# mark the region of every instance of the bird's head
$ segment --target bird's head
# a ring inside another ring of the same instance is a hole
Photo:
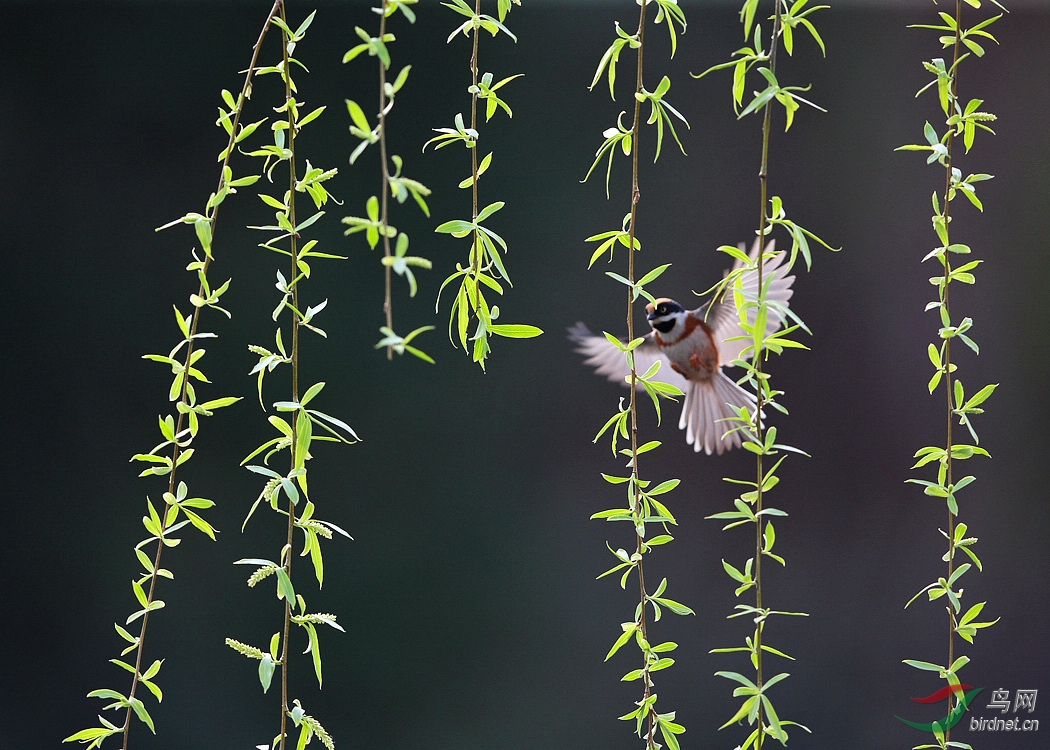
[[[668,298],[659,298],[646,306],[647,319],[651,327],[662,334],[668,334],[678,325],[682,322],[687,314],[686,310],[677,302]]]

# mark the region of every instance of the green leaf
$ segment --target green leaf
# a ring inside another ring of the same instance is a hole
[[[918,670],[938,672],[944,671],[943,667],[928,662],[906,659],[902,662]]]
[[[305,407],[325,386],[325,382],[318,382],[309,388],[301,399],[299,403],[301,407]]]
[[[680,480],[676,479],[672,479],[663,482],[651,490],[647,490],[645,494],[651,497],[657,495],[664,494],[673,490],[680,484]]]
[[[282,598],[289,602],[295,602],[295,591],[291,580],[283,567],[278,567],[276,573],[277,573],[279,598]]]
[[[515,324],[493,324],[488,327],[488,330],[495,335],[511,338],[531,338],[539,336],[543,333],[542,329],[531,325]]]
[[[106,699],[110,699],[118,701],[127,706],[127,698],[118,692],[110,689],[100,689],[92,691],[87,694],[87,697],[96,697]]]
[[[605,657],[604,661],[608,661],[622,646],[626,644],[635,633],[637,628],[636,623],[624,623],[623,626],[624,632],[618,638]]]
[[[154,723],[150,715],[141,700],[135,698],[129,699],[129,705],[134,711],[139,720],[146,724],[150,729],[153,734],[156,734]]]
[[[348,111],[355,125],[362,131],[371,132],[371,127],[361,107],[355,102],[351,100],[346,100]]]
[[[149,680],[156,676],[159,672],[163,663],[162,660],[155,660],[151,666],[141,675],[142,679]]]
[[[309,650],[312,656],[312,659],[319,688],[322,686],[322,668],[321,657],[318,638],[315,626],[310,622],[302,623],[308,632],[309,640]]]
[[[267,652],[260,661],[258,672],[261,685],[265,694],[270,687],[275,668],[275,663],[273,657]]]

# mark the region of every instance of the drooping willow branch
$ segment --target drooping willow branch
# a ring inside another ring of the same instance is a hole
[[[975,481],[971,475],[955,480],[954,462],[986,455],[970,418],[983,412],[981,405],[993,394],[998,384],[986,385],[968,399],[953,357],[952,342],[957,339],[977,354],[980,348],[971,337],[972,318],[966,316],[956,322],[950,302],[950,288],[953,283],[975,284],[974,272],[981,260],[972,260],[953,267],[952,255],[970,255],[971,247],[951,240],[950,210],[953,200],[961,194],[978,210],[984,210],[974,185],[993,176],[984,173],[965,176],[955,164],[957,137],[962,137],[966,152],[972,148],[977,130],[993,131],[986,123],[994,120],[996,116],[979,110],[984,101],[973,98],[964,105],[958,95],[959,66],[970,54],[982,57],[986,51],[979,40],[996,40],[986,29],[1003,15],[991,16],[969,28],[963,28],[962,0],[957,0],[954,16],[940,11],[941,25],[918,24],[914,27],[939,31],[942,47],[953,49],[950,66],[942,57],[924,63],[925,69],[935,77],[919,91],[936,90],[947,129],[941,134],[927,121],[924,128],[925,144],[909,144],[897,150],[929,151],[928,164],[939,164],[944,170],[944,191],[933,194],[933,227],[940,244],[924,256],[923,261],[935,259],[941,264],[943,274],[930,280],[938,288],[938,298],[927,305],[927,311],[938,310],[940,321],[939,342],[928,345],[928,356],[935,371],[927,387],[931,396],[943,381],[946,401],[945,446],[926,446],[917,451],[915,469],[934,463],[938,468],[936,480],[908,479],[924,488],[925,495],[944,499],[947,507],[947,531],[941,531],[947,542],[945,576],[919,590],[906,607],[925,593],[930,601],[947,598],[947,662],[943,664],[908,659],[905,663],[920,670],[935,672],[948,683],[950,712],[946,719],[927,725],[908,724],[932,732],[938,748],[950,747],[953,714],[959,715],[977,692],[964,693],[958,673],[969,661],[969,657],[957,655],[956,634],[972,644],[976,632],[999,621],[977,621],[987,602],[978,602],[963,612],[961,579],[975,563],[979,570],[984,566],[971,548],[978,539],[968,535],[968,525],[959,521],[957,493]],[[958,441],[954,431],[956,420],[969,431],[973,444]],[[972,561],[957,564],[956,555],[961,549]],[[969,4],[979,9],[981,0],[967,0]]]
[[[199,403],[192,380],[208,382],[199,367],[205,351],[198,346],[201,339],[215,336],[199,330],[201,311],[210,307],[230,316],[219,304],[231,281],[213,288],[208,276],[214,256],[212,249],[220,207],[228,196],[260,179],[258,175],[234,179],[230,163],[236,145],[248,138],[263,121],[240,126],[243,109],[251,94],[256,62],[271,21],[281,6],[282,0],[274,2],[258,38],[238,97],[225,90],[221,93],[227,109],[220,108],[217,123],[228,133],[228,143],[219,156],[221,164],[218,186],[207,202],[204,213],[191,212],[157,230],[180,224],[193,224],[204,258],[197,255],[187,269],[198,277],[198,292],[189,296],[193,312],[187,316],[175,308],[176,323],[183,337],[167,355],[145,355],[150,359],[171,367],[174,377],[167,397],[175,403],[177,414],[158,419],[162,442],[147,453],[136,454],[133,459],[150,465],[139,476],[167,476],[167,491],[162,494],[165,506],[159,512],[151,500],[147,500],[148,515],[142,519],[149,536],[134,547],[144,572],[131,584],[140,608],[126,619],[125,626],[140,620],[138,635],[133,635],[120,625],[115,625],[116,631],[129,645],[120,654],[134,653],[133,665],[119,658],[110,661],[133,675],[128,694],[109,689],[93,690],[88,696],[111,701],[105,708],[124,711],[124,721],[120,726],[99,715],[100,725],[70,735],[65,741],[78,741],[92,748],[100,747],[105,739],[116,734],[122,735],[123,749],[129,748],[133,715],[155,732],[155,723],[137,691],[144,685],[158,701],[164,696],[156,681],[162,662],[158,659],[143,671],[145,645],[151,613],[165,606],[157,596],[158,578],[173,578],[173,574],[162,567],[163,550],[182,541],[172,535],[188,523],[215,540],[215,529],[198,512],[214,505],[213,500],[189,496],[188,484],[178,479],[179,468],[192,458],[201,417],[211,416],[215,410],[234,404],[240,397],[224,397]],[[151,543],[156,545],[152,557],[142,549]]]
[[[745,653],[749,655],[755,678],[731,670],[715,673],[739,684],[733,695],[745,697],[736,714],[723,725],[723,729],[745,719],[754,727],[740,747],[761,750],[768,736],[786,745],[788,726],[805,726],[780,718],[767,691],[789,676],[787,672],[768,676],[766,655],[791,658],[767,642],[765,630],[771,616],[802,616],[806,613],[775,610],[768,606],[763,565],[765,557],[786,565],[785,559],[775,552],[776,532],[771,518],[788,514],[766,504],[766,495],[781,482],[777,472],[790,451],[806,455],[799,449],[777,442],[777,428],[766,423],[765,412],[771,408],[786,414],[765,364],[771,353],[780,354],[785,348],[806,348],[791,336],[798,330],[808,330],[783,299],[777,300],[768,295],[776,275],[767,273],[767,263],[785,264],[785,271],[794,267],[799,254],[810,267],[810,240],[832,249],[825,241],[788,219],[781,197],[769,195],[769,160],[773,110],[779,105],[785,112],[785,131],[790,129],[801,103],[821,109],[799,95],[809,87],[781,86],[777,73],[777,56],[781,43],[789,55],[794,47],[793,29],[805,28],[823,51],[824,42],[807,16],[828,6],[807,7],[807,0],[791,3],[775,0],[767,48],[761,24],[754,24],[760,0],[746,0],[741,12],[745,40],[753,42],[735,52],[732,60],[711,67],[696,78],[720,69],[733,69],[732,101],[741,118],[755,113],[762,116],[762,136],[759,180],[760,208],[755,251],[749,256],[741,249],[725,246],[718,249],[736,258],[738,268],[716,287],[716,294],[733,294],[748,345],[735,363],[745,369],[744,379],[754,390],[755,406],[736,408],[737,416],[726,427],[741,434],[743,448],[756,455],[754,479],[729,481],[749,488],[734,499],[734,509],[708,517],[728,522],[723,530],[746,524],[754,524],[754,554],[740,568],[723,560],[724,570],[737,585],[735,596],[754,589],[754,605],[737,604],[731,617],[748,617],[755,625],[742,646],[714,649],[712,653]],[[785,261],[768,240],[776,226],[788,231],[793,245]],[[766,85],[744,106],[745,82],[752,69],[759,73]],[[757,278],[756,288],[749,289],[744,279]],[[780,322],[794,322],[779,331]]]
[[[303,748],[315,735],[330,750],[335,744],[318,719],[306,713],[299,699],[292,699],[289,687],[292,625],[304,630],[319,688],[323,680],[318,624],[342,630],[333,614],[308,611],[303,581],[292,578],[296,532],[302,532],[302,556],[309,557],[319,588],[324,582],[324,569],[321,539],[331,539],[334,533],[350,536],[332,522],[319,520],[307,480],[307,464],[320,442],[356,443],[357,435],[345,422],[311,407],[326,385],[321,381],[302,389],[300,379],[302,359],[300,340],[305,331],[327,337],[316,321],[328,302],[304,306],[303,283],[317,273],[312,260],[341,258],[317,250],[318,240],[304,238],[304,231],[323,217],[329,196],[324,184],[337,173],[312,166],[308,160],[300,173],[297,144],[302,128],[323,114],[325,106],[306,112],[292,75],[296,67],[302,67],[294,55],[316,15],[312,13],[293,31],[282,8],[280,17],[272,20],[283,34],[282,59],[278,65],[260,68],[258,74],[278,74],[283,82],[284,104],[275,109],[285,117],[272,125],[274,143],[252,153],[273,161],[266,174],[270,175],[278,164],[287,165],[288,187],[281,195],[260,195],[264,202],[275,210],[275,224],[252,228],[273,234],[259,246],[288,259],[289,266],[276,272],[279,301],[271,316],[278,325],[275,335],[276,352],[255,344],[248,348],[260,358],[252,372],[257,375],[260,406],[263,402],[265,376],[279,367],[289,367],[290,398],[272,404],[277,413],[267,418],[277,435],[261,444],[244,461],[250,471],[266,479],[245,520],[245,525],[263,502],[282,519],[287,537],[275,560],[255,557],[236,561],[256,568],[247,581],[251,588],[272,575],[276,580],[276,596],[282,604],[281,625],[265,650],[227,637],[226,644],[244,656],[259,661],[259,677],[264,693],[269,690],[275,670],[280,669],[281,696],[279,730],[269,747],[287,748],[289,718],[299,730],[298,747]],[[270,458],[286,450],[289,454],[288,470],[283,474],[269,467]],[[297,195],[308,194],[317,210],[303,219]],[[290,346],[285,347],[283,330],[290,330]],[[262,455],[262,463],[248,463]]]
[[[674,642],[651,644],[649,610],[657,621],[665,608],[678,615],[694,614],[690,608],[666,596],[667,578],[650,591],[645,578],[645,557],[654,548],[673,541],[670,534],[650,535],[650,523],[665,528],[676,519],[658,497],[679,485],[677,478],[656,484],[641,477],[639,456],[659,446],[659,440],[638,444],[639,388],[647,392],[660,415],[659,396],[683,395],[678,387],[655,380],[659,365],[639,374],[633,352],[644,340],[636,336],[634,307],[640,295],[653,302],[655,298],[644,288],[668,269],[666,264],[639,276],[634,255],[642,248],[637,232],[641,193],[639,160],[643,103],[649,103],[651,110],[648,124],[657,124],[656,157],[660,155],[665,125],[678,142],[672,118],[685,119],[663,98],[670,88],[670,78],[664,77],[652,93],[644,87],[644,58],[647,13],[651,4],[657,8],[655,23],[667,22],[674,51],[677,45],[676,23],[685,31],[685,17],[675,0],[655,0],[641,5],[636,33],[630,35],[617,24],[617,37],[601,59],[591,89],[607,74],[611,97],[615,97],[616,66],[623,48],[636,50],[633,117],[629,128],[622,126],[622,111],[615,127],[606,130],[587,178],[605,157],[609,160],[606,176],[607,196],[613,158],[618,151],[631,156],[630,209],[620,229],[593,235],[586,240],[600,243],[591,258],[591,265],[608,252],[611,261],[618,244],[628,249],[627,277],[609,272],[609,276],[628,286],[626,315],[627,343],[607,333],[606,337],[626,359],[626,381],[630,389],[629,403],[609,419],[594,440],[609,432],[613,454],[628,457],[629,476],[601,475],[609,484],[627,486],[627,505],[596,513],[592,519],[629,521],[634,531],[633,552],[609,547],[617,563],[598,578],[620,572],[620,586],[625,589],[631,574],[637,575],[638,597],[633,618],[621,624],[622,632],[606,656],[607,661],[633,638],[639,649],[643,664],[624,675],[623,681],[642,681],[642,692],[634,710],[618,718],[636,723],[636,733],[648,750],[661,746],[658,737],[672,750],[679,748],[678,737],[686,728],[675,720],[675,711],[657,712],[654,674],[675,664],[667,654],[678,648]],[[619,438],[628,440],[629,448],[618,449]]]
[[[343,62],[348,63],[365,52],[379,61],[379,88],[377,124],[373,127],[361,106],[353,100],[347,100],[347,107],[352,120],[351,133],[361,140],[349,158],[353,165],[368,146],[378,142],[381,162],[381,189],[379,197],[371,196],[366,203],[366,217],[348,216],[343,218],[343,223],[349,225],[346,235],[363,232],[372,250],[382,240],[384,254],[381,262],[384,268],[384,312],[386,325],[379,328],[384,337],[375,348],[386,348],[388,358],[407,352],[430,363],[435,360],[411,343],[418,336],[434,326],[419,327],[402,337],[395,333],[393,318],[392,274],[396,273],[408,281],[411,298],[415,296],[418,287],[412,268],[432,269],[432,262],[424,257],[407,255],[410,237],[390,224],[390,197],[403,204],[410,194],[427,217],[431,215],[425,198],[432,192],[420,182],[402,175],[403,160],[397,155],[388,156],[388,120],[397,95],[407,82],[412,66],[405,66],[391,81],[389,75],[391,63],[390,46],[395,40],[394,34],[388,32],[388,18],[399,11],[413,24],[416,17],[410,7],[418,0],[383,0],[379,7],[373,8],[380,16],[379,34],[373,37],[360,27],[355,27],[355,32],[362,41],[344,55]],[[396,239],[394,250],[390,245]]]
[[[440,295],[446,287],[458,281],[458,287],[450,309],[449,336],[453,343],[457,341],[483,369],[491,350],[490,339],[493,335],[510,338],[532,338],[542,334],[542,330],[532,325],[497,323],[501,311],[498,305],[489,303],[487,293],[504,294],[503,284],[512,285],[503,257],[509,246],[503,237],[485,223],[505,206],[505,201],[494,201],[480,209],[479,182],[492,163],[492,152],[479,161],[477,151],[479,136],[478,102],[486,101],[486,123],[500,110],[512,117],[512,109],[497,91],[520,76],[514,75],[494,83],[493,73],[480,74],[479,53],[481,32],[485,31],[494,37],[502,33],[517,42],[517,38],[504,24],[513,4],[520,5],[520,0],[498,0],[498,18],[482,13],[482,1],[476,0],[473,8],[463,0],[452,0],[444,5],[467,19],[454,29],[448,38],[449,43],[460,34],[471,38],[470,126],[465,123],[462,113],[455,115],[453,128],[434,128],[438,135],[426,143],[439,149],[458,143],[467,148],[471,156],[471,175],[459,183],[459,188],[471,188],[471,219],[445,221],[435,231],[459,238],[470,238],[471,244],[466,263],[457,263],[456,268],[442,283],[436,306],[440,306]]]

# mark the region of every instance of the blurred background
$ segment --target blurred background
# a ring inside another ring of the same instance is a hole
[[[313,72],[299,75],[300,100],[330,108],[300,139],[302,157],[340,174],[327,185],[338,200],[312,236],[350,260],[316,265],[305,299],[331,301],[319,320],[330,338],[304,340],[304,380],[329,383],[316,405],[349,421],[365,441],[350,448],[321,445],[310,470],[317,511],[356,538],[326,545],[326,588],[304,583],[312,610],[336,612],[347,633],[323,632],[325,687],[318,694],[307,657],[292,662],[292,690],[344,748],[516,748],[570,750],[639,746],[621,716],[640,692],[618,678],[638,665],[630,648],[602,663],[636,601],[600,572],[612,564],[606,545],[630,545],[628,529],[587,519],[623,498],[599,477],[622,466],[593,437],[627,391],[592,375],[563,335],[574,321],[622,334],[624,290],[602,272],[623,270],[624,257],[588,272],[586,236],[618,227],[629,201],[627,160],[615,164],[609,201],[599,178],[580,184],[604,131],[629,104],[634,56],[624,53],[617,101],[587,87],[618,20],[634,30],[634,2],[526,2],[507,20],[519,41],[482,39],[479,66],[499,78],[525,73],[501,91],[515,113],[482,126],[482,152],[495,151],[480,200],[507,202],[492,224],[511,244],[502,322],[534,323],[547,333],[534,341],[497,340],[486,374],[449,344],[433,298],[467,248],[432,227],[469,214],[468,157],[460,147],[420,153],[423,142],[469,107],[469,41],[445,39],[460,17],[427,0],[414,27],[395,17],[394,67],[414,66],[389,121],[392,152],[405,158],[405,173],[433,188],[431,220],[410,204],[393,207],[392,222],[412,237],[411,251],[434,260],[414,301],[396,279],[395,327],[438,326],[419,343],[439,361],[388,360],[373,348],[382,321],[382,268],[360,235],[344,238],[338,221],[379,191],[378,152],[372,148],[351,168],[346,97],[375,110],[375,59],[339,64],[357,26],[378,27],[366,2],[289,3],[293,26],[316,6],[319,15],[296,54]],[[94,721],[102,703],[83,696],[96,687],[127,689],[126,674],[105,662],[123,648],[112,627],[136,607],[129,587],[146,495],[159,501],[161,481],[140,479],[127,458],[156,444],[156,414],[168,413],[166,368],[139,358],[175,343],[171,305],[184,308],[197,282],[183,270],[197,241],[188,226],[156,234],[154,228],[205,205],[226,136],[213,125],[221,88],[237,89],[269,2],[6,3],[0,157],[5,284],[5,570],[0,579],[6,678],[0,680],[0,749],[49,747]],[[907,29],[948,5],[846,3],[812,17],[827,43],[826,60],[804,35],[780,65],[781,82],[806,86],[827,114],[803,107],[787,135],[777,115],[769,182],[793,218],[843,251],[816,251],[812,273],[798,272],[792,305],[811,327],[810,352],[789,352],[769,365],[791,417],[775,419],[781,438],[813,455],[788,459],[771,502],[791,514],[776,526],[786,569],[768,566],[767,603],[811,616],[774,621],[767,640],[797,658],[774,701],[780,714],[814,730],[792,732],[791,748],[906,748],[928,739],[893,717],[933,722],[941,708],[911,703],[942,685],[901,659],[945,660],[945,615],[940,603],[903,604],[942,571],[944,506],[906,482],[915,449],[943,441],[943,396],[927,396],[927,348],[938,322],[922,308],[932,297],[930,198],[944,178],[919,155],[893,152],[943,120],[933,95],[913,96],[929,77],[920,62],[941,55],[935,32]],[[982,619],[1003,618],[968,646],[967,683],[993,689],[1050,691],[1048,634],[1047,373],[1047,237],[1050,233],[1050,13],[1045,3],[1027,2],[992,28],[1002,45],[962,64],[960,91],[1000,117],[960,167],[997,176],[981,186],[984,216],[959,199],[952,232],[983,260],[976,286],[953,292],[953,309],[972,318],[981,356],[957,355],[967,392],[1000,383],[977,426],[993,458],[964,465],[979,480],[960,500],[986,570],[966,576],[964,602],[989,601]],[[273,215],[248,189],[223,205],[211,279],[234,281],[224,300],[234,319],[207,315],[206,397],[246,396],[205,423],[184,476],[193,494],[214,498],[218,543],[192,532],[163,562],[177,577],[159,590],[168,607],[151,621],[146,659],[164,658],[156,738],[136,725],[135,748],[254,747],[276,734],[279,695],[261,695],[254,664],[224,647],[224,637],[265,645],[281,615],[269,584],[250,591],[236,558],[277,556],[283,531],[266,512],[239,529],[260,483],[237,463],[270,433],[256,399],[249,343],[271,343],[277,260],[244,225],[268,223]],[[669,142],[653,167],[654,130],[642,135],[641,268],[673,263],[652,292],[689,302],[729,265],[715,247],[751,239],[758,213],[759,118],[734,121],[728,73],[690,79],[743,44],[735,5],[682,1],[690,25],[672,62],[665,27],[650,28],[646,86],[672,76],[668,100],[688,117],[684,158]],[[735,710],[731,684],[713,672],[751,669],[743,657],[707,652],[743,643],[745,622],[725,619],[737,602],[720,560],[744,564],[752,537],[703,517],[730,508],[734,490],[721,478],[749,476],[749,455],[697,456],[676,428],[678,407],[667,403],[662,427],[646,409],[641,436],[665,442],[642,466],[645,476],[683,480],[667,501],[679,518],[675,543],[653,553],[646,572],[697,614],[662,619],[652,637],[679,642],[676,667],[658,675],[659,706],[688,727],[682,747],[733,747],[747,736],[742,727],[716,730]],[[965,720],[952,738],[986,748],[1044,748],[1043,733],[969,733]],[[280,96],[275,77],[258,82],[247,120],[271,116]],[[266,400],[286,397],[275,375]],[[982,695],[969,715],[991,717]],[[279,56],[271,37],[262,61]]]

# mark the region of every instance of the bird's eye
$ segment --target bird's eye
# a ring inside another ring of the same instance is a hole
[[[657,313],[661,315],[667,314],[667,310],[666,305],[660,305],[657,309]]]

